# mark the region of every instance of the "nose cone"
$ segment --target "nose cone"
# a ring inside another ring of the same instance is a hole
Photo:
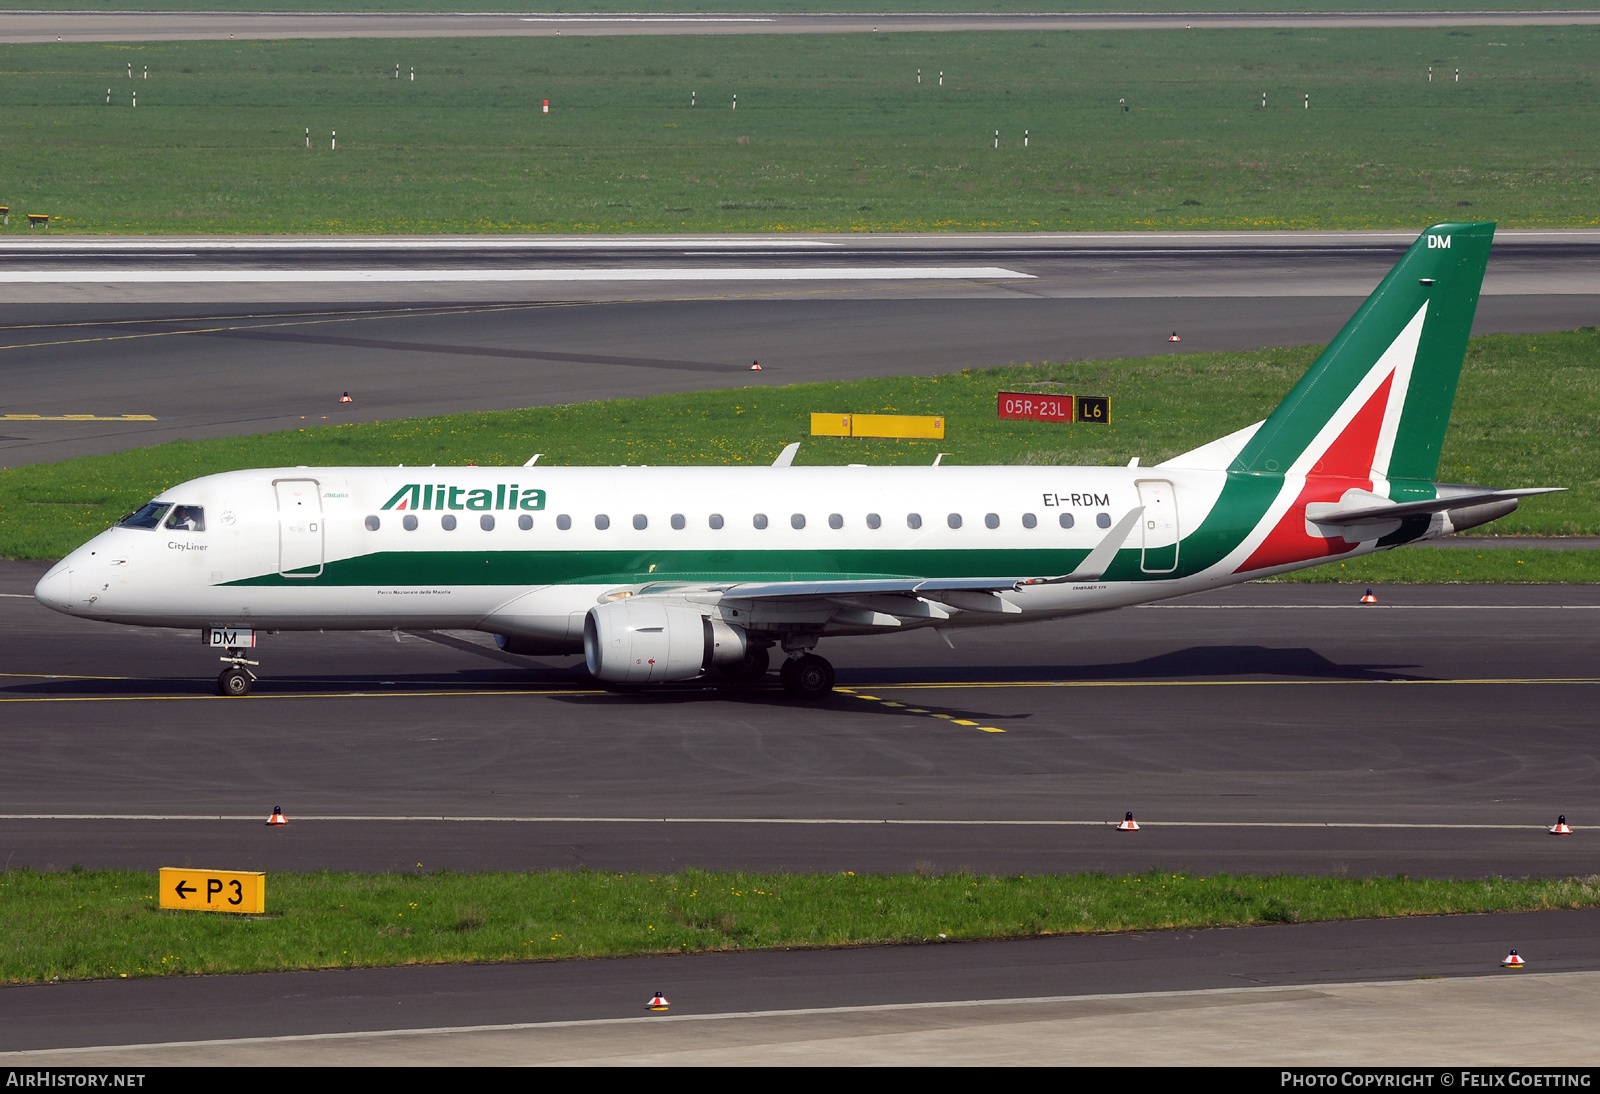
[[[61,612],[70,612],[73,607],[71,596],[71,582],[72,568],[69,559],[58,563],[42,577],[36,586],[34,596],[42,605]]]

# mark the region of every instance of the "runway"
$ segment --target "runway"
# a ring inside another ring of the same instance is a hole
[[[560,14],[538,15],[452,13],[326,13],[194,12],[176,13],[0,12],[0,43],[313,38],[404,38],[557,36],[803,34],[1227,29],[1339,29],[1408,27],[1593,25],[1600,22],[1600,11],[1463,12],[1249,13],[874,14]]]
[[[1328,342],[1414,238],[1410,232],[751,237],[93,239],[57,236],[0,243],[7,302],[0,304],[0,465],[15,466],[189,438],[284,430],[325,422],[366,421],[723,387],[937,373],[1022,362],[1243,349]],[[1500,232],[1474,327],[1476,333],[1559,331],[1600,322],[1600,231]],[[438,271],[466,269],[477,277],[524,274],[523,280],[439,280]],[[671,270],[675,280],[628,280],[639,269]],[[727,281],[732,268],[760,275]]]
[[[1592,715],[1600,684],[1594,671],[1600,592],[1590,587],[1402,587],[1380,590],[1381,607],[1359,608],[1345,587],[1253,585],[1105,616],[959,636],[954,651],[928,634],[829,643],[844,691],[818,706],[792,704],[775,687],[735,690],[694,686],[643,696],[597,691],[575,659],[513,658],[473,634],[282,634],[265,639],[259,690],[243,702],[213,697],[214,661],[190,634],[108,627],[54,615],[24,594],[40,564],[6,563],[0,610],[0,715],[7,727],[0,845],[11,868],[130,867],[228,862],[247,869],[683,869],[1074,871],[1168,869],[1447,876],[1592,874],[1597,864],[1583,809],[1600,779],[1600,750]],[[1147,827],[1131,839],[1110,826],[1130,809]],[[1581,831],[1570,840],[1545,833],[1560,813]],[[279,805],[292,823],[271,831],[262,822]]]

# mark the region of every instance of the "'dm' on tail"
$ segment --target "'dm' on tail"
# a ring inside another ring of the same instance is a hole
[[[1494,223],[1449,223],[1432,226],[1420,236],[1266,421],[1168,462],[1178,466],[1226,466],[1232,519],[1255,517],[1253,528],[1225,554],[1235,572],[1302,566],[1357,550],[1387,547],[1470,528],[1513,512],[1521,496],[1549,492],[1545,489],[1499,490],[1434,482],[1494,232]]]

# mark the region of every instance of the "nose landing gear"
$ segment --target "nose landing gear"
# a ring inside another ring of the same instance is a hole
[[[835,672],[830,662],[818,655],[807,653],[785,661],[780,671],[780,679],[785,691],[792,697],[799,699],[814,700],[824,697],[834,688]]]
[[[229,665],[218,677],[218,694],[222,696],[237,697],[249,694],[258,677],[250,670],[250,666],[259,667],[259,662],[246,659],[241,650],[229,648],[219,660],[223,663]]]

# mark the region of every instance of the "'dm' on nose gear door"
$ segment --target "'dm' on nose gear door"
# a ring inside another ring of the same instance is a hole
[[[284,479],[274,481],[279,517],[280,575],[291,579],[311,579],[319,576],[323,569],[324,522],[320,505],[320,483],[315,479]]]
[[[1179,531],[1174,488],[1170,482],[1163,480],[1145,480],[1137,483],[1140,501],[1144,508],[1142,523],[1143,540],[1142,545],[1141,568],[1145,573],[1169,573],[1177,570]]]

